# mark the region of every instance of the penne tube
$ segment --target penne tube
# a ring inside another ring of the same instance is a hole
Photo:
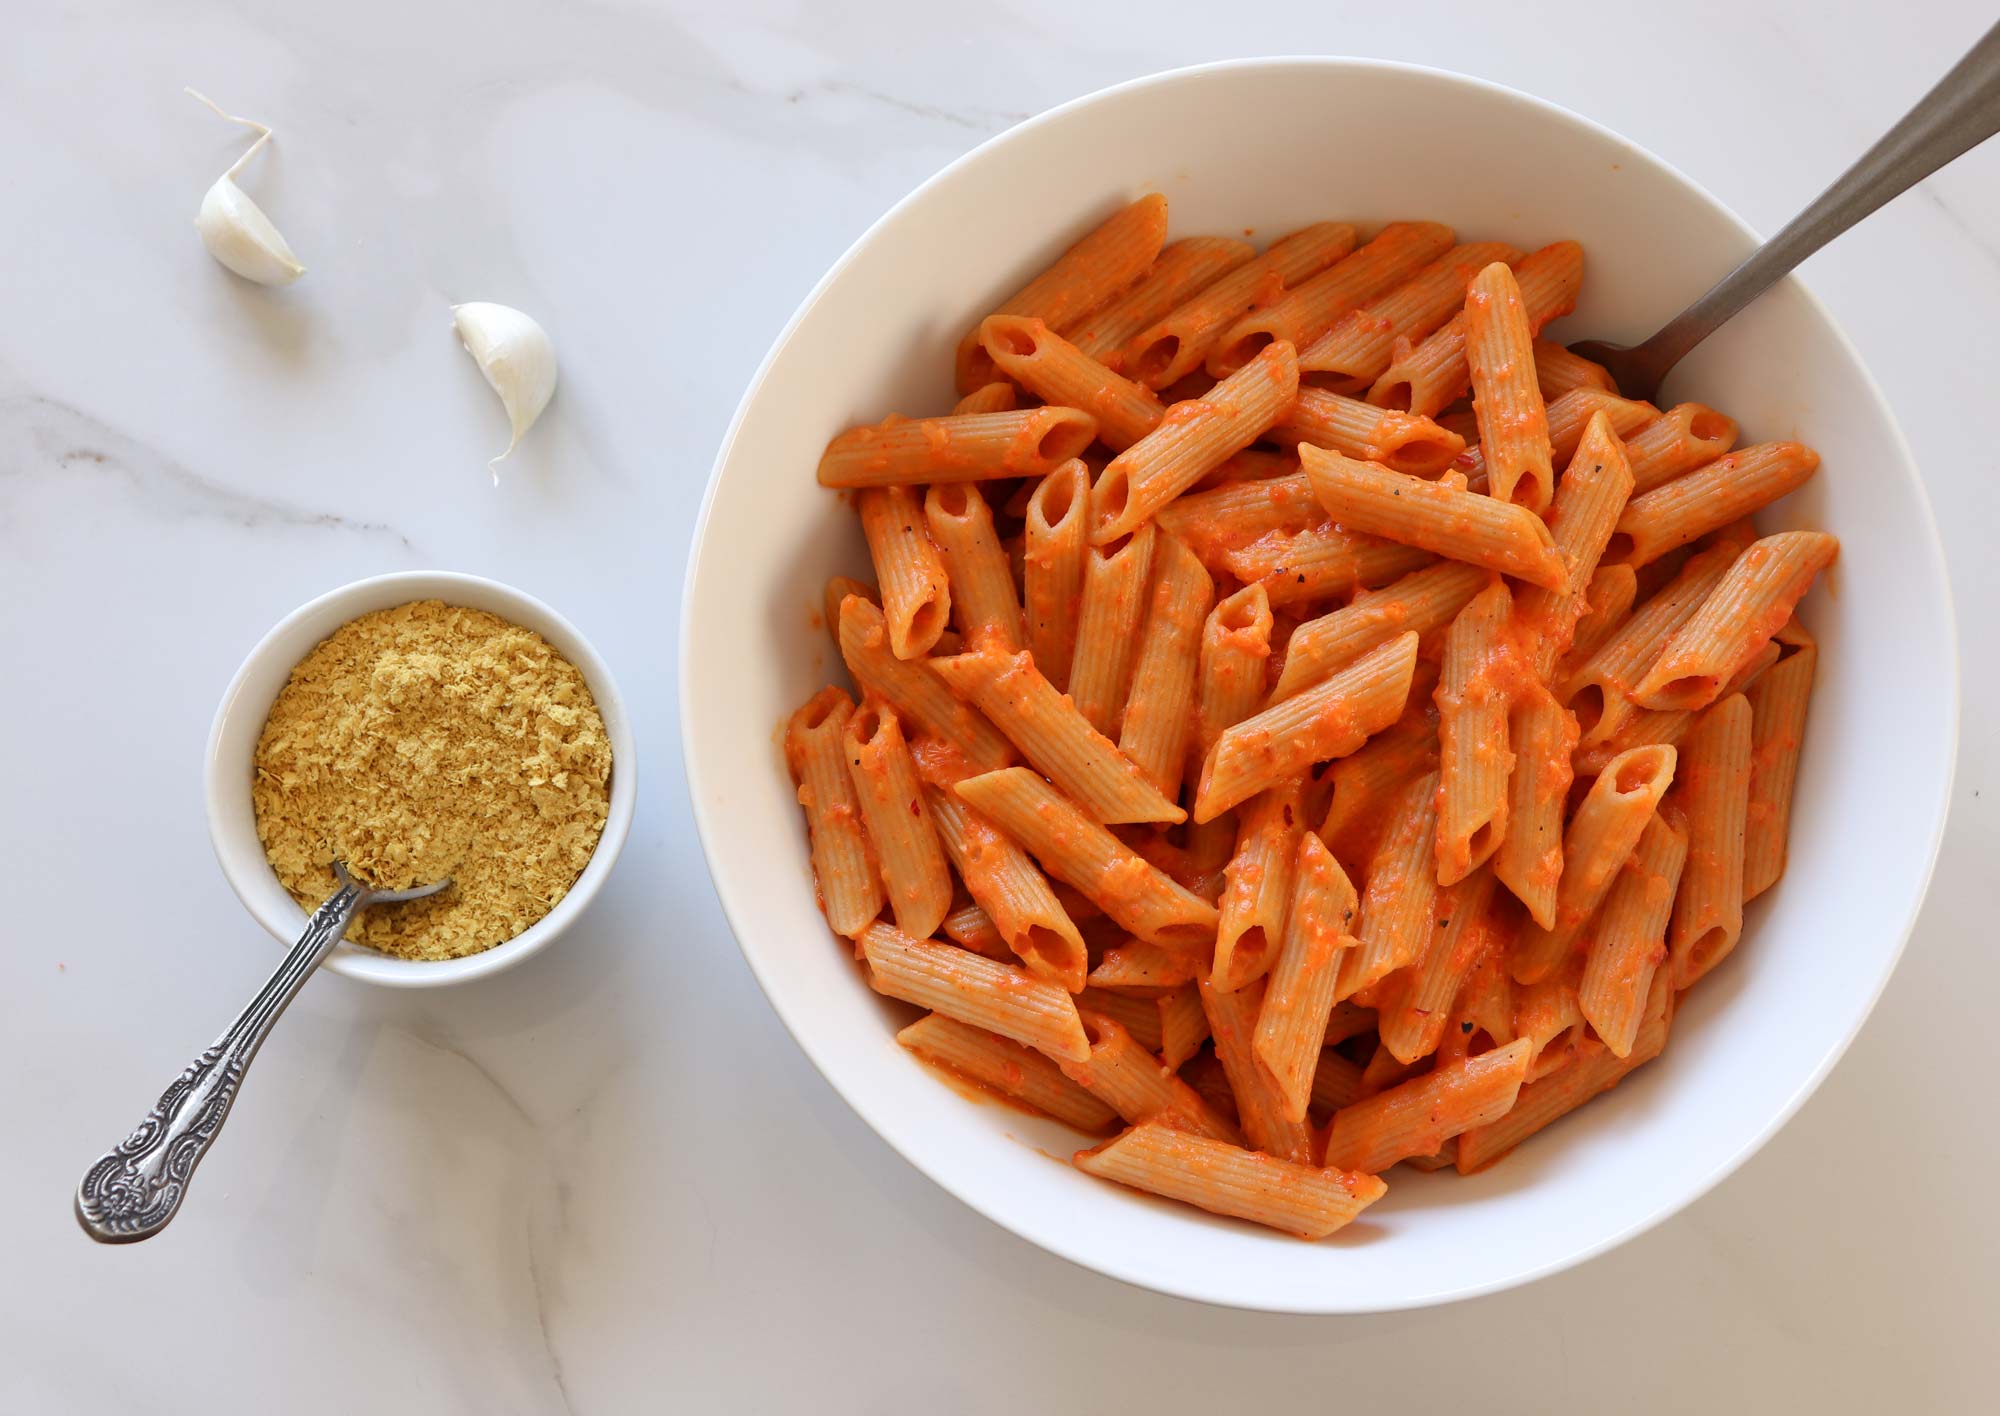
[[[1743,894],[1746,902],[1770,888],[1783,875],[1792,797],[1816,664],[1817,648],[1807,637],[1787,656],[1780,659],[1745,690],[1752,712],[1752,764],[1746,815]]]
[[[1302,1119],[1292,1120],[1277,1084],[1261,1063],[1254,1048],[1257,1022],[1266,992],[1266,981],[1261,978],[1231,992],[1218,991],[1210,982],[1199,985],[1217,1056],[1222,1065],[1237,1106],[1240,1124],[1251,1146],[1259,1151],[1304,1165],[1312,1162],[1314,1148],[1311,1128]]]
[[[1031,655],[989,649],[931,661],[931,667],[952,691],[974,704],[1019,748],[1023,756],[1095,819],[1106,824],[1185,820],[1185,813],[1162,794],[1141,769],[1084,718],[1070,698],[1057,691],[1035,667]]]
[[[1131,1125],[1157,1120],[1176,1129],[1239,1146],[1245,1139],[1236,1126],[1217,1113],[1188,1085],[1114,1019],[1085,1009],[1080,1015],[1090,1049],[1087,1060],[1061,1062],[1063,1075],[1111,1108]]]
[[[1169,804],[1178,799],[1194,725],[1200,636],[1213,599],[1213,581],[1193,552],[1169,535],[1158,541],[1148,611],[1138,644],[1132,682],[1121,720],[1119,750]]]
[[[878,699],[866,698],[847,719],[841,740],[861,814],[876,855],[888,902],[900,930],[921,940],[933,935],[952,905],[951,873],[923,797],[922,789],[894,707]]]
[[[1629,497],[1632,481],[1624,450],[1604,413],[1594,413],[1574,454],[1570,459],[1547,518],[1558,552],[1563,558],[1570,588],[1562,593],[1535,586],[1526,587],[1516,601],[1517,633],[1526,646],[1535,679],[1546,683],[1573,640],[1576,625],[1588,607],[1588,589],[1597,571],[1599,561]]]
[[[1080,459],[1073,459],[1041,480],[1027,501],[1024,518],[1023,595],[1027,643],[1038,669],[1060,690],[1067,691],[1078,633],[1085,572],[1088,520],[1088,469]]]
[[[1696,468],[1718,460],[1735,445],[1739,430],[1735,421],[1701,403],[1677,404],[1631,435],[1626,446],[1634,478],[1634,494],[1646,493]]]
[[[1515,277],[1506,264],[1496,261],[1482,269],[1466,288],[1467,351],[1483,458],[1491,497],[1540,512],[1550,504],[1555,482],[1548,415],[1535,372],[1530,323]]]
[[[1225,569],[1222,556],[1274,534],[1291,535],[1323,524],[1326,516],[1313,494],[1310,481],[1301,470],[1269,479],[1245,479],[1208,491],[1184,496],[1160,509],[1154,520],[1161,530],[1185,542],[1214,573]]]
[[[1465,439],[1422,416],[1388,410],[1323,389],[1302,386],[1292,407],[1267,436],[1286,447],[1304,442],[1413,476],[1431,478],[1443,475],[1465,449]]]
[[[1025,852],[949,790],[931,786],[924,793],[925,804],[944,850],[975,902],[984,910],[997,933],[1030,974],[1056,982],[1073,994],[1083,990],[1089,961],[1083,937],[1052,891],[1047,880]]]
[[[1520,1040],[1417,1077],[1336,1111],[1329,1126],[1325,1155],[1327,1165],[1377,1175],[1402,1159],[1433,1154],[1450,1138],[1500,1119],[1513,1107],[1527,1075],[1528,1042]]]
[[[1283,341],[1303,350],[1361,304],[1403,284],[1453,243],[1452,229],[1435,222],[1396,222],[1388,225],[1374,238],[1314,277],[1287,290],[1282,296],[1239,318],[1222,336],[1206,358],[1207,372],[1220,379],[1240,368],[1269,344]]]
[[[1124,294],[1101,308],[1067,334],[1073,345],[1091,357],[1114,366],[1121,361],[1119,352],[1130,339],[1206,289],[1223,276],[1255,258],[1255,248],[1246,241],[1230,238],[1201,236],[1188,238],[1166,245],[1148,273]]]
[[[1622,439],[1632,436],[1658,418],[1658,411],[1653,405],[1590,389],[1581,389],[1568,392],[1546,406],[1552,462],[1564,466],[1573,458],[1592,417],[1602,412],[1610,423],[1612,432]],[[1485,486],[1488,477],[1483,448],[1471,445],[1456,461],[1454,470],[1463,474],[1476,490]]]
[[[1282,779],[1302,774],[1312,764],[1347,755],[1402,714],[1415,668],[1417,635],[1407,632],[1374,648],[1319,684],[1222,731],[1203,764],[1195,797],[1194,820],[1207,822]]]
[[[1532,347],[1537,383],[1543,398],[1551,401],[1577,388],[1587,388],[1614,394],[1619,392],[1615,380],[1604,366],[1573,352],[1561,344],[1536,337]]]
[[[1027,647],[1026,628],[1007,557],[995,530],[992,514],[976,484],[937,484],[930,487],[924,498],[925,521],[952,591],[952,607],[965,643],[975,648],[990,643],[1011,652]]]
[[[1273,607],[1327,599],[1360,587],[1386,584],[1433,561],[1429,553],[1376,536],[1352,533],[1325,523],[1289,536],[1272,536],[1221,557],[1226,572],[1243,582],[1262,584]]]
[[[1047,872],[1084,893],[1121,927],[1148,940],[1171,946],[1206,945],[1213,937],[1218,918],[1214,908],[1156,869],[1027,768],[1009,768],[960,781],[953,790],[1036,858]]]
[[[1299,470],[1296,456],[1285,451],[1252,447],[1232,456],[1196,484],[1196,491],[1203,492],[1215,490],[1234,483],[1260,481],[1296,474]]]
[[[1575,721],[1546,688],[1536,683],[1516,699],[1509,716],[1508,738],[1516,760],[1507,788],[1506,828],[1493,858],[1493,872],[1520,901],[1537,924],[1547,929],[1555,924],[1559,883],[1563,866],[1563,814],[1573,778],[1572,761],[1578,737]]]
[[[979,327],[980,344],[1003,373],[1047,404],[1085,409],[1097,419],[1099,441],[1120,452],[1157,427],[1166,409],[1150,388],[1127,380],[1058,335],[1039,319],[1014,315],[989,316]]]
[[[1376,833],[1384,817],[1385,805],[1411,779],[1438,769],[1438,743],[1436,725],[1429,710],[1430,696],[1413,683],[1411,698],[1398,722],[1349,756],[1335,763],[1327,776],[1332,795],[1319,834],[1339,858],[1351,862],[1367,861],[1374,848]]]
[[[1089,1046],[1071,996],[1059,986],[946,943],[911,937],[879,921],[863,931],[859,939],[874,990],[1029,1046],[1057,1060],[1081,1061],[1088,1057]]]
[[[1409,782],[1392,802],[1382,834],[1365,871],[1358,946],[1344,952],[1335,1000],[1349,999],[1393,972],[1416,961],[1428,946],[1437,886],[1433,858],[1439,776],[1434,771]]]
[[[1162,1046],[1161,1022],[1155,1001],[1109,990],[1088,987],[1075,998],[1079,1011],[1086,1013],[1095,1013],[1114,1020],[1132,1036],[1143,1049],[1156,1053]]]
[[[1318,837],[1308,830],[1300,833],[1292,872],[1293,892],[1280,946],[1272,964],[1256,1023],[1253,1049],[1279,1091],[1287,1120],[1304,1123],[1331,1011],[1341,951],[1354,947],[1359,898],[1349,878]]]
[[[896,1033],[896,1042],[925,1061],[987,1087],[1083,1132],[1102,1133],[1118,1119],[1116,1111],[1065,1076],[1047,1056],[1004,1037],[933,1012]]]
[[[1529,1081],[1539,1080],[1575,1060],[1577,1043],[1581,1041],[1584,1019],[1578,1002],[1578,984],[1584,963],[1581,957],[1571,957],[1559,971],[1519,992],[1515,1022],[1517,1037],[1529,1043]]]
[[[1085,546],[1083,584],[1068,690],[1077,708],[1096,730],[1109,738],[1117,735],[1130,684],[1157,538],[1156,528],[1147,524],[1123,542],[1105,546]]]
[[[1218,602],[1203,625],[1199,649],[1197,706],[1192,755],[1197,764],[1204,759],[1222,732],[1252,715],[1263,701],[1267,662],[1270,657],[1273,620],[1265,587],[1253,583]]]
[[[1590,659],[1557,686],[1557,696],[1578,720],[1580,747],[1586,750],[1615,738],[1639,710],[1629,696],[1660,656],[1669,640],[1689,621],[1722,579],[1738,555],[1738,548],[1725,544],[1691,557],[1676,575],[1633,613],[1624,625]]]
[[[1300,1164],[1218,1142],[1158,1122],[1132,1128],[1111,1141],[1075,1155],[1074,1164],[1087,1173],[1227,1216],[1244,1219],[1307,1239],[1318,1239],[1337,1231],[1387,1191],[1379,1178]]]
[[[984,909],[975,902],[968,900],[948,913],[941,926],[945,935],[960,946],[986,957],[1005,963],[1015,962],[1018,958]]]
[[[859,513],[881,587],[883,612],[888,626],[890,647],[897,657],[906,660],[924,657],[949,622],[951,602],[949,583],[943,562],[928,533],[920,497],[913,487],[889,487],[866,490],[859,499]]]
[[[1462,310],[1415,346],[1401,345],[1368,392],[1368,402],[1432,417],[1466,393],[1470,383],[1466,338],[1467,322]],[[1513,267],[1532,331],[1573,310],[1584,270],[1582,248],[1573,241],[1562,241],[1528,254]]]
[[[821,690],[790,717],[785,736],[785,755],[806,813],[811,847],[811,863],[821,907],[835,933],[852,938],[876,918],[885,901],[876,853],[863,826],[860,802],[850,777],[843,739],[854,705],[844,690],[831,686]]]
[[[1209,980],[1217,990],[1227,992],[1241,988],[1266,973],[1283,935],[1292,892],[1292,878],[1299,840],[1303,831],[1302,779],[1292,778],[1280,782],[1250,800],[1238,816],[1236,848],[1226,869]]]
[[[1129,993],[1136,997],[1156,1000],[1200,975],[1207,961],[1201,951],[1166,947],[1126,936],[1123,941],[1105,948],[1098,964],[1088,972],[1089,987]]]
[[[1685,710],[1662,712],[1641,709],[1628,718],[1618,733],[1609,739],[1576,749],[1572,757],[1574,776],[1587,779],[1600,775],[1609,763],[1623,753],[1643,747],[1658,745],[1678,748],[1695,715]]]
[[[959,398],[952,410],[953,416],[1014,411],[1019,405],[1018,390],[1014,384],[1005,380],[998,380],[981,386]]]
[[[818,465],[818,484],[830,488],[860,488],[1042,476],[1081,453],[1097,438],[1096,420],[1081,410],[1060,406],[916,419],[893,416],[880,424],[849,429],[830,441]]]
[[[1157,390],[1175,383],[1200,367],[1209,351],[1239,317],[1259,302],[1267,304],[1343,257],[1355,247],[1355,227],[1345,223],[1318,223],[1285,236],[1256,258],[1230,272],[1150,326],[1131,337],[1121,349],[1119,365],[1130,376]]]
[[[1037,317],[1058,332],[1067,331],[1139,281],[1162,251],[1167,225],[1167,202],[1155,192],[1142,197],[1118,211],[1068,249],[1055,262],[994,309],[993,314]],[[956,381],[960,393],[968,392],[998,377],[993,364],[979,343],[977,326],[960,341],[956,357]]]
[[[1630,692],[1634,702],[1645,708],[1698,710],[1719,699],[1724,688],[1785,625],[1814,578],[1833,561],[1839,551],[1837,538],[1822,532],[1781,532],[1753,543],[1737,557],[1711,593],[1666,642],[1657,659]]]
[[[1564,855],[1553,926],[1529,925],[1517,939],[1511,972],[1518,983],[1535,984],[1564,968],[1576,951],[1577,943],[1674,778],[1679,760],[1675,748],[1657,745],[1635,749],[1612,760],[1595,781],[1573,815],[1564,839]]]
[[[875,586],[848,576],[837,575],[829,578],[823,590],[822,612],[825,623],[837,649],[839,644],[840,605],[849,594],[857,595],[879,608],[879,595]]]
[[[1343,528],[1380,536],[1455,560],[1478,565],[1557,591],[1567,590],[1567,575],[1548,528],[1533,511],[1443,483],[1428,482],[1307,445],[1300,445],[1301,460],[1328,515]]]
[[[902,719],[941,747],[959,770],[977,772],[1008,765],[1016,758],[1006,738],[986,719],[955,696],[926,664],[906,662],[892,654],[882,610],[858,596],[849,596],[839,608],[840,648],[845,662],[858,687],[892,705]]]
[[[1291,637],[1282,671],[1270,698],[1275,704],[1319,682],[1370,649],[1400,633],[1415,632],[1421,636],[1448,625],[1491,580],[1490,572],[1457,561],[1441,561],[1416,570],[1382,589],[1361,594],[1350,605],[1301,624]]]
[[[1684,780],[1675,796],[1688,836],[1687,860],[1674,906],[1669,940],[1676,989],[1687,989],[1733,950],[1742,928],[1744,852],[1753,741],[1753,713],[1746,696],[1737,693],[1699,714],[1683,742]]]
[[[1656,970],[1668,958],[1665,935],[1677,888],[1688,853],[1688,838],[1657,814],[1649,820],[1634,851],[1625,862],[1606,897],[1589,940],[1577,999],[1581,1013],[1608,1049],[1620,1059],[1630,1057]]]
[[[1417,342],[1445,323],[1465,304],[1468,283],[1487,265],[1520,259],[1519,251],[1499,243],[1486,242],[1457,245],[1425,266],[1400,285],[1354,310],[1310,345],[1299,348],[1299,366],[1302,377],[1310,371],[1319,383],[1330,377],[1367,388],[1390,366],[1398,341]]]
[[[1504,581],[1496,580],[1467,603],[1445,634],[1442,675],[1437,693],[1441,767],[1436,844],[1437,879],[1440,886],[1456,883],[1494,855],[1507,829],[1509,777],[1516,757],[1509,744],[1509,700],[1518,672],[1508,634],[1513,602]]]
[[[1216,1113],[1238,1123],[1234,1096],[1230,1089],[1227,1077],[1212,1047],[1202,1047],[1180,1070],[1180,1074],[1203,1098]],[[1206,1029],[1206,1014],[1202,1023]]]
[[[1100,546],[1134,532],[1157,512],[1231,456],[1245,448],[1276,423],[1294,401],[1298,385],[1296,357],[1291,344],[1271,344],[1254,359],[1198,399],[1174,404],[1154,431],[1120,452],[1107,466],[1093,489],[1091,543]]]
[[[1198,1052],[1210,1035],[1206,1013],[1202,1006],[1198,985],[1191,981],[1157,999],[1162,1040],[1161,1056],[1166,1065],[1177,1070]]]
[[[1359,1097],[1363,1068],[1330,1045],[1322,1051],[1316,1060],[1309,1101],[1309,1114],[1323,1117],[1342,1107],[1350,1105]]]
[[[1633,498],[1619,519],[1617,531],[1606,553],[1607,560],[1640,566],[1747,515],[1796,489],[1810,478],[1820,463],[1816,452],[1797,443],[1781,442],[1743,448]]]
[[[1600,566],[1591,579],[1584,595],[1587,608],[1576,624],[1569,649],[1550,676],[1551,683],[1563,684],[1619,632],[1630,618],[1637,598],[1637,575],[1631,566]]]
[[[1483,926],[1494,888],[1494,874],[1482,868],[1437,894],[1434,917],[1422,956],[1384,979],[1377,989],[1382,999],[1376,1017],[1380,1043],[1399,1063],[1413,1063],[1437,1050],[1464,981],[1487,943],[1488,936]]]

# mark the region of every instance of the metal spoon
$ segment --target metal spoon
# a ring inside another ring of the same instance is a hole
[[[1668,372],[1704,339],[1819,248],[1931,173],[2000,130],[2000,24],[1996,24],[1909,113],[1800,215],[1646,342],[1630,348],[1588,340],[1570,346],[1573,352],[1604,365],[1627,398],[1654,400]]]
[[[341,887],[312,913],[304,933],[261,990],[224,1033],[180,1074],[127,1139],[90,1165],[74,1196],[77,1220],[90,1237],[104,1243],[133,1243],[159,1233],[176,1214],[195,1169],[217,1138],[250,1063],[279,1016],[342,936],[355,913],[371,904],[410,901],[434,894],[450,883],[449,879],[409,890],[381,891],[352,880],[342,862],[333,866]]]

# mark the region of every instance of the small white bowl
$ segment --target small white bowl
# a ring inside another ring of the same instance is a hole
[[[753,380],[720,453],[696,535],[683,611],[681,719],[691,798],[718,893],[751,969],[804,1051],[861,1117],[918,1168],[986,1216],[1058,1254],[1128,1282],[1214,1303],[1302,1313],[1408,1308],[1490,1292],[1559,1270],[1646,1230],[1706,1191],[1761,1146],[1810,1094],[1860,1027],[1895,964],[1929,880],[1953,775],[1958,693],[1951,604],[1930,507],[1890,409],[1851,345],[1799,281],[1784,281],[1695,353],[1668,383],[1670,398],[1711,401],[1742,422],[1745,443],[1797,436],[1820,449],[1824,470],[1768,514],[1767,526],[1822,526],[1842,538],[1840,561],[1804,611],[1823,648],[1796,793],[1789,874],[1751,907],[1741,947],[1685,999],[1664,1057],[1487,1172],[1466,1178],[1393,1172],[1387,1197],[1339,1237],[1314,1246],[1103,1184],[1062,1163],[1079,1139],[1056,1125],[970,1102],[913,1063],[892,1037],[911,1010],[872,995],[816,909],[801,815],[776,742],[778,725],[841,667],[813,613],[829,573],[867,573],[852,508],[815,485],[814,467],[828,436],[859,422],[949,409],[953,344],[971,324],[1119,203],[1150,189],[1169,197],[1172,236],[1254,230],[1260,243],[1313,220],[1438,219],[1473,237],[1533,245],[1575,237],[1588,253],[1582,303],[1555,337],[1644,338],[1755,247],[1754,233],[1684,176],[1607,130],[1532,97],[1436,70],[1345,58],[1238,61],[1144,79],[1079,100],[1008,131],[937,175],[868,230],[810,295]]]
[[[342,941],[327,958],[325,967],[353,979],[401,987],[437,986],[488,976],[516,964],[549,944],[583,912],[610,874],[629,832],[636,799],[636,761],[630,720],[607,666],[588,641],[565,619],[539,600],[491,579],[450,572],[400,572],[363,579],[320,596],[286,616],[250,651],[223,697],[209,737],[205,777],[206,808],[212,841],[227,881],[248,910],[267,931],[287,946],[299,939],[308,918],[272,871],[257,833],[251,790],[253,753],[271,707],[296,665],[335,629],[364,614],[426,599],[486,611],[540,634],[583,674],[603,720],[613,752],[607,823],[589,863],[567,894],[546,916],[518,936],[479,953],[451,960],[425,961],[398,958]]]

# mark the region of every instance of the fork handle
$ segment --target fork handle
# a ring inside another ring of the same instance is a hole
[[[1819,248],[1915,184],[2000,130],[2000,24],[1996,24],[1901,120],[1798,216],[1641,347],[1656,368],[1666,369]]]
[[[74,1196],[77,1220],[91,1238],[108,1244],[145,1240],[166,1226],[176,1214],[194,1171],[218,1137],[252,1058],[280,1015],[344,933],[355,912],[371,897],[367,888],[343,878],[341,887],[313,913],[303,934],[260,991],[223,1034],[170,1084],[138,1127],[124,1141],[89,1166]]]

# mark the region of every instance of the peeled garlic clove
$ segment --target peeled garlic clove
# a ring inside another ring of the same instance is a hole
[[[304,268],[266,214],[227,175],[218,179],[206,193],[195,222],[207,251],[220,263],[241,277],[263,285],[285,285],[304,274]]]
[[[263,210],[243,192],[234,179],[257,152],[273,137],[270,126],[226,113],[211,100],[190,88],[187,92],[226,120],[255,130],[259,136],[206,193],[194,223],[210,256],[241,277],[265,285],[286,285],[304,273],[304,268]]]
[[[452,306],[456,332],[507,410],[511,426],[511,440],[506,450],[488,464],[498,485],[497,463],[509,456],[549,402],[557,383],[557,368],[552,342],[539,324],[520,310],[494,303],[474,302]]]

